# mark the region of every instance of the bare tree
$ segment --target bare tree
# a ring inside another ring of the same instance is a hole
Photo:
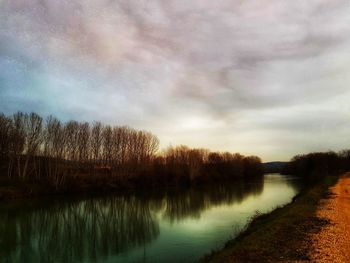
[[[44,141],[44,153],[46,157],[46,174],[49,179],[53,181],[55,185],[59,185],[63,182],[65,174],[63,171],[64,163],[63,165],[64,152],[66,141],[63,126],[60,121],[52,116],[48,116],[46,123]]]
[[[98,163],[99,162],[101,158],[102,142],[103,137],[102,136],[103,127],[101,123],[102,122],[94,122],[91,133],[91,142],[92,160],[96,163]]]
[[[64,132],[67,141],[66,146],[67,159],[71,161],[77,161],[78,157],[78,144],[79,130],[79,126],[78,122],[74,121],[69,121],[69,122],[65,124]]]
[[[112,129],[110,125],[106,125],[103,130],[102,135],[103,156],[104,164],[108,166],[111,164],[113,149],[112,133]]]
[[[24,178],[26,178],[28,173],[28,167],[30,159],[35,157],[38,151],[41,144],[43,138],[42,135],[42,127],[43,119],[39,115],[35,113],[28,114],[30,115],[25,114],[23,119],[24,123],[25,138],[25,150],[24,148],[25,156],[25,161],[23,169],[22,176]]]
[[[89,123],[85,122],[86,123],[81,123],[79,124],[78,137],[78,159],[80,163],[84,163],[88,161],[89,153],[90,133],[90,128]]]
[[[12,121],[3,114],[1,112],[0,117],[0,159],[2,159],[6,157],[8,157],[10,148],[10,134],[12,126]]]

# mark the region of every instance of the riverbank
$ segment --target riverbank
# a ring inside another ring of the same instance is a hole
[[[155,184],[154,182],[146,180],[132,180],[132,178],[128,180],[122,179],[117,177],[111,178],[107,176],[90,176],[86,177],[76,177],[68,181],[62,186],[57,188],[49,182],[44,180],[29,181],[29,180],[10,179],[6,177],[0,177],[0,201],[5,201],[23,199],[27,199],[43,197],[68,196],[95,196],[113,194],[133,194],[143,196],[162,193],[173,192],[182,192],[191,188],[198,189],[204,189],[209,186],[216,186],[219,190],[223,185],[230,186],[235,186],[244,185],[249,189],[252,182],[262,187],[264,176],[249,178],[243,178],[241,177],[229,179],[224,178],[215,180],[187,181],[179,183],[161,183]]]
[[[331,194],[331,198],[322,200],[318,210],[317,211],[317,217],[327,219],[330,223],[319,232],[311,236],[312,242],[311,258],[313,262],[348,262],[350,258],[350,230],[349,226],[350,222],[350,173],[348,173],[338,181],[336,185],[330,189]]]
[[[146,189],[150,191],[155,188],[155,185],[135,182],[135,181],[122,180],[116,177],[111,179],[107,176],[77,176],[73,178],[68,177],[64,185],[57,187],[53,185],[50,181],[44,180],[31,180],[9,179],[5,177],[0,177],[0,201],[9,200],[26,199],[50,196],[62,196],[94,194],[123,193],[137,191]]]
[[[328,176],[319,183],[298,195],[293,202],[266,215],[259,215],[253,219],[247,229],[236,238],[226,243],[223,249],[206,256],[202,261],[211,263],[220,262],[266,262],[289,261],[307,261],[311,260],[310,251],[312,251],[312,234],[320,232],[323,227],[331,222],[328,219],[317,216],[317,210],[321,200],[330,196],[329,188],[337,183],[338,177],[334,176]]]
[[[26,181],[15,179],[10,180],[1,178],[0,183],[0,201],[16,200],[21,199],[27,199],[52,196],[63,196],[96,195],[114,193],[124,193],[141,192],[146,190],[149,191],[155,190],[156,186],[151,184],[142,184],[114,178],[114,181],[102,176],[98,178],[94,177],[75,178],[64,185],[56,187],[46,180]],[[166,187],[162,184],[162,189],[165,188],[175,188],[175,185],[169,185]]]
[[[4,200],[25,199],[46,196],[72,195],[77,194],[86,194],[98,192],[110,192],[119,190],[128,189],[130,186],[121,182],[116,182],[116,180],[110,180],[104,176],[100,176],[99,178],[95,177],[84,177],[66,178],[68,179],[65,184],[59,187],[54,186],[50,181],[44,180],[22,180],[15,178],[0,177],[0,200]]]

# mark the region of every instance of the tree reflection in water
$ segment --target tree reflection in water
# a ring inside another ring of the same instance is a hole
[[[21,213],[10,213],[0,218],[1,240],[0,257],[7,259],[11,262],[50,262],[50,258],[60,262],[70,262],[101,259],[125,251],[131,247],[143,245],[151,241],[159,235],[159,228],[148,206],[140,200],[134,197],[110,197],[99,199],[92,199],[79,202],[65,202],[56,204],[52,207]]]
[[[108,258],[137,247],[142,247],[156,239],[160,233],[158,220],[166,220],[170,222],[179,221],[188,217],[199,218],[202,212],[210,207],[223,204],[241,203],[247,196],[260,194],[263,189],[263,179],[250,183],[242,181],[231,184],[222,184],[179,191],[170,191],[156,194],[140,195],[105,196],[82,200],[53,199],[44,201],[26,202],[28,205],[13,206],[0,211],[0,257],[6,262],[60,262],[103,261]],[[156,216],[160,213],[161,217]]]
[[[246,198],[251,195],[256,195],[261,193],[263,189],[263,178],[258,178],[253,181],[246,181],[242,180],[227,184],[219,183],[209,186],[191,189],[183,192],[174,192],[168,193],[165,199],[165,211],[163,216],[171,222],[178,221],[188,217],[195,218],[199,218],[201,213],[205,210],[211,207],[225,204],[229,205],[242,202]]]

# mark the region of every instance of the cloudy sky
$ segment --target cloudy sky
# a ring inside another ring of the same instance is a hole
[[[87,121],[98,120],[111,124],[128,125],[137,128],[149,130],[158,135],[162,147],[178,144],[259,155],[264,161],[277,160],[287,160],[295,154],[312,151],[339,150],[350,146],[350,0],[215,0],[59,0],[0,0],[0,111],[11,114],[17,111],[35,111],[45,116],[53,114],[64,120],[74,119]]]

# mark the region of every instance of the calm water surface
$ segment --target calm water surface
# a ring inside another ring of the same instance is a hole
[[[300,182],[295,178],[271,174],[266,176],[262,180],[221,185],[163,193],[154,193],[150,195],[116,195],[83,199],[69,199],[57,198],[0,204],[0,262],[121,262],[125,263],[134,262],[193,262],[212,250],[222,247],[225,241],[236,236],[246,225],[249,220],[257,211],[263,213],[290,202],[300,189]]]

